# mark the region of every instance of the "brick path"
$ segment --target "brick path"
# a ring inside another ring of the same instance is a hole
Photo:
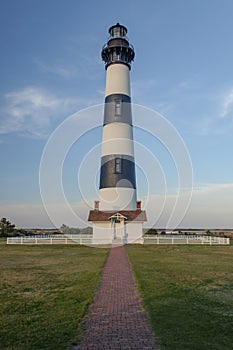
[[[141,300],[137,291],[129,262],[125,250],[124,246],[111,249],[105,265],[102,272],[99,289],[95,295],[94,302],[89,311],[86,322],[86,333],[85,338],[76,349],[83,350],[99,350],[126,349],[124,350],[135,349],[141,350],[146,349],[157,349],[154,340],[154,335],[148,324],[148,318],[147,314],[143,308]]]

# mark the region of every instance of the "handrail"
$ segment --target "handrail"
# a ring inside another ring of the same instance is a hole
[[[106,48],[108,47],[108,42],[106,43],[102,46],[102,51]],[[134,48],[132,44],[128,43],[128,47],[132,49],[134,52]],[[125,47],[127,46],[119,45],[115,45],[118,47]]]
[[[109,41],[110,40],[118,38],[125,39],[129,42],[129,40],[127,36],[125,35],[113,35],[115,36],[110,35],[107,40]]]

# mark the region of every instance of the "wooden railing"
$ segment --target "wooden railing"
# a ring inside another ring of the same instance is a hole
[[[222,237],[206,236],[202,236],[194,235],[190,236],[182,235],[177,236],[167,235],[157,235],[153,236],[152,235],[148,236],[144,236],[143,239],[143,244],[196,244],[223,245],[228,245],[230,244],[230,240],[231,239]]]
[[[158,245],[167,244],[181,244],[218,245],[230,245],[230,239],[228,238],[208,236],[195,236],[197,235],[189,236],[181,235],[177,236],[167,235],[149,235],[141,238],[136,242],[132,242],[130,243],[151,244],[160,244]],[[7,244],[30,244],[34,245],[43,244],[70,244],[91,245],[93,244],[92,239],[92,235],[85,235],[76,234],[72,235],[59,235],[37,236],[31,236],[13,237],[7,238]],[[96,238],[94,245],[98,245],[98,241]],[[100,243],[103,244],[103,238]],[[110,244],[111,242],[105,242]]]
[[[11,237],[7,238],[7,244],[59,244],[73,244],[88,245],[92,244],[92,235],[50,235],[48,236],[29,236],[15,237]]]

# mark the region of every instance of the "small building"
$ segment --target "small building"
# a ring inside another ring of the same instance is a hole
[[[131,210],[109,211],[101,211],[97,209],[90,211],[88,220],[93,223],[93,244],[108,244],[112,243],[115,244],[138,243],[143,243],[142,236],[142,231],[143,223],[147,220],[146,216],[146,212],[139,207],[137,210]]]

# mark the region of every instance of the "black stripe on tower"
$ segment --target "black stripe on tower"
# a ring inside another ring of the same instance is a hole
[[[115,122],[119,122],[126,123],[132,125],[131,101],[131,99],[128,95],[122,94],[111,94],[105,98],[104,120],[104,125]]]
[[[108,155],[101,157],[101,161],[100,184],[99,189],[113,187],[121,187],[137,189],[136,188],[135,165],[133,156],[121,155]]]

